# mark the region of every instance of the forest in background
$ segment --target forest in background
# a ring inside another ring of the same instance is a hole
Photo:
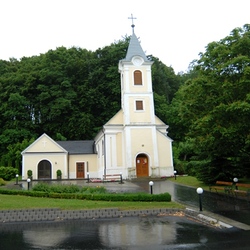
[[[241,28],[236,28],[226,37],[217,42],[212,42],[207,45],[205,53],[199,53],[199,59],[192,62],[188,73],[176,74],[172,67],[168,67],[157,58],[152,55],[147,55],[154,63],[152,67],[152,77],[156,115],[162,120],[169,125],[169,136],[173,139],[174,163],[178,173],[188,173],[207,183],[220,179],[226,180],[235,177],[250,176],[250,125],[249,121],[250,113],[250,25],[245,25]],[[56,140],[83,140],[92,139],[101,128],[121,107],[121,100],[120,75],[118,71],[118,62],[125,57],[130,37],[126,37],[105,47],[92,51],[76,47],[69,48],[61,47],[33,57],[24,57],[19,60],[12,58],[7,61],[0,60],[0,155],[0,166],[11,166],[20,169],[21,163],[21,151],[42,134],[46,133]]]

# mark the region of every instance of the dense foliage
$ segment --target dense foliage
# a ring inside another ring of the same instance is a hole
[[[6,181],[10,181],[11,179],[15,178],[16,174],[18,174],[18,170],[15,168],[11,167],[7,167],[1,166],[0,169],[0,179],[2,179]]]
[[[3,178],[0,178],[0,186],[2,186],[6,185],[6,180],[5,182]]]
[[[120,77],[118,70],[118,62],[125,57],[128,45],[129,37],[94,51],[73,47],[68,49],[62,46],[39,56],[25,57],[20,60],[12,58],[8,61],[0,60],[0,140],[0,165],[19,168],[21,164],[21,152],[41,134],[46,133],[56,140],[80,140],[93,139],[102,126],[120,109],[121,96]],[[178,87],[180,80],[171,67],[167,67],[156,58],[149,56],[154,62],[152,71],[156,100],[156,113],[161,119],[166,121],[166,108]]]
[[[200,53],[200,59],[193,63],[193,70],[185,77],[189,79],[181,86],[172,102],[168,111],[169,112],[170,134],[178,140],[175,152],[177,167],[181,171],[196,175],[201,180],[208,183],[218,180],[230,180],[234,177],[250,176],[250,125],[249,121],[250,113],[250,25],[246,25],[242,28],[237,28],[232,31],[230,35],[219,41],[208,44],[205,53]]]

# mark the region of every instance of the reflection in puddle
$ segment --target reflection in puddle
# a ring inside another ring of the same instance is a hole
[[[229,249],[245,249],[236,247],[240,241],[242,246],[248,246],[250,240],[247,236],[248,231],[241,231],[237,229],[217,229],[203,225],[194,221],[189,220],[185,217],[175,216],[164,216],[158,217],[154,216],[150,217],[130,217],[115,219],[80,220],[60,222],[34,223],[25,223],[17,224],[13,223],[0,225],[0,249],[8,250],[9,249],[27,250],[32,249],[135,249],[205,249],[222,249],[226,246]]]
[[[154,216],[150,217],[127,217],[115,219],[82,220],[33,223],[20,223],[0,224],[0,249],[6,250],[11,249],[25,250],[40,249],[72,249],[76,250],[87,249],[144,249],[228,249],[249,249],[250,242],[249,231],[239,230],[235,228],[227,229],[217,229],[200,224],[189,220],[185,217],[171,216],[163,216],[159,217]],[[250,224],[249,208],[249,204],[244,201],[221,196],[208,192],[204,192],[202,201],[205,209],[245,223]],[[158,193],[169,192],[174,200],[187,204],[193,207],[198,207],[198,203],[197,194],[194,188],[190,188],[175,184],[168,181],[163,181],[154,183],[154,193]],[[140,185],[142,189],[148,191],[148,182]]]
[[[56,248],[61,249],[96,249],[106,247],[103,249],[111,249],[123,246],[143,246],[147,247],[152,246],[157,246],[169,244],[173,244],[176,242],[177,230],[179,228],[183,228],[183,223],[189,221],[185,218],[167,216],[165,217],[136,217],[115,219],[93,220],[72,221],[62,222],[33,223],[13,224],[0,225],[0,235],[1,249],[12,249],[13,245],[17,249],[52,249]],[[14,235],[20,240],[14,244],[12,240]],[[192,224],[194,222],[188,222]]]
[[[170,222],[165,219],[157,219],[145,217],[139,218],[136,223],[131,223],[127,224],[127,220],[124,222],[119,224],[115,223],[101,225],[99,229],[99,235],[102,242],[106,245],[111,247],[115,247],[121,245],[125,246],[128,245],[144,246],[153,245],[160,245],[173,242],[175,241],[176,233],[176,224]]]
[[[24,230],[23,233],[23,237],[24,241],[30,244],[33,248],[46,247],[50,247],[54,246],[59,245],[63,242],[65,238],[70,237],[70,233],[65,230],[58,228],[56,228],[57,230],[52,229],[48,228],[46,230],[38,228],[34,228],[36,229],[28,230]]]

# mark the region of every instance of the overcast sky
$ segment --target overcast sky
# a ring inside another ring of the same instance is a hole
[[[135,18],[135,33],[140,40],[143,49],[146,53],[157,57],[168,66],[172,66],[176,73],[187,70],[190,62],[198,57],[199,52],[204,52],[207,44],[213,41],[218,41],[228,35],[235,28],[250,22],[250,0],[244,0],[128,0],[0,0],[0,59],[7,60],[12,57],[19,59],[24,56],[38,55],[61,46],[70,47],[75,46],[94,51],[121,39],[127,35],[132,35],[131,22],[128,18],[132,13]]]

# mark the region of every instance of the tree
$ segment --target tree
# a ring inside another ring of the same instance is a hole
[[[11,166],[17,169],[19,173],[20,171],[21,173],[21,161],[22,159],[21,152],[26,148],[32,143],[36,140],[33,138],[29,139],[31,140],[25,139],[21,142],[18,142],[14,144],[9,144],[7,148],[8,150],[8,152],[2,157],[1,166]]]
[[[36,138],[45,132],[56,140],[75,140],[92,139],[105,123],[121,109],[121,96],[120,75],[117,70],[119,60],[125,58],[129,40],[129,36],[123,39],[115,42],[108,46],[92,51],[76,47],[69,48],[61,47],[47,52],[38,56],[24,57],[19,60],[13,58],[8,61],[0,61],[0,132],[0,161],[5,165],[10,164],[17,167],[21,165],[20,150],[20,144],[26,139]],[[175,75],[172,68],[166,66],[156,58],[149,56],[154,62],[152,72],[156,113],[162,121],[167,121],[167,113],[168,105],[177,90],[180,83],[180,77]]]
[[[184,142],[189,141],[192,137],[192,150],[194,153],[189,162],[190,166],[194,168],[200,179],[206,182],[211,182],[217,179],[231,179],[236,176],[239,177],[246,175],[250,175],[250,143],[249,145],[250,131],[249,118],[250,112],[250,26],[246,25],[242,28],[237,28],[232,31],[231,34],[218,42],[211,42],[206,48],[206,52],[200,54],[200,59],[196,61],[193,71],[195,72],[195,78],[189,80],[181,87],[172,103],[171,118],[171,122],[179,127],[179,130],[183,129],[181,135],[178,139]]]
[[[152,56],[152,55],[148,57],[154,62],[152,66],[152,72],[153,90],[159,95],[164,96],[167,101],[168,105],[172,100],[174,96],[174,95],[179,88],[180,86],[180,80],[181,78],[179,76],[175,75],[173,67],[169,67],[162,63],[158,58]]]

